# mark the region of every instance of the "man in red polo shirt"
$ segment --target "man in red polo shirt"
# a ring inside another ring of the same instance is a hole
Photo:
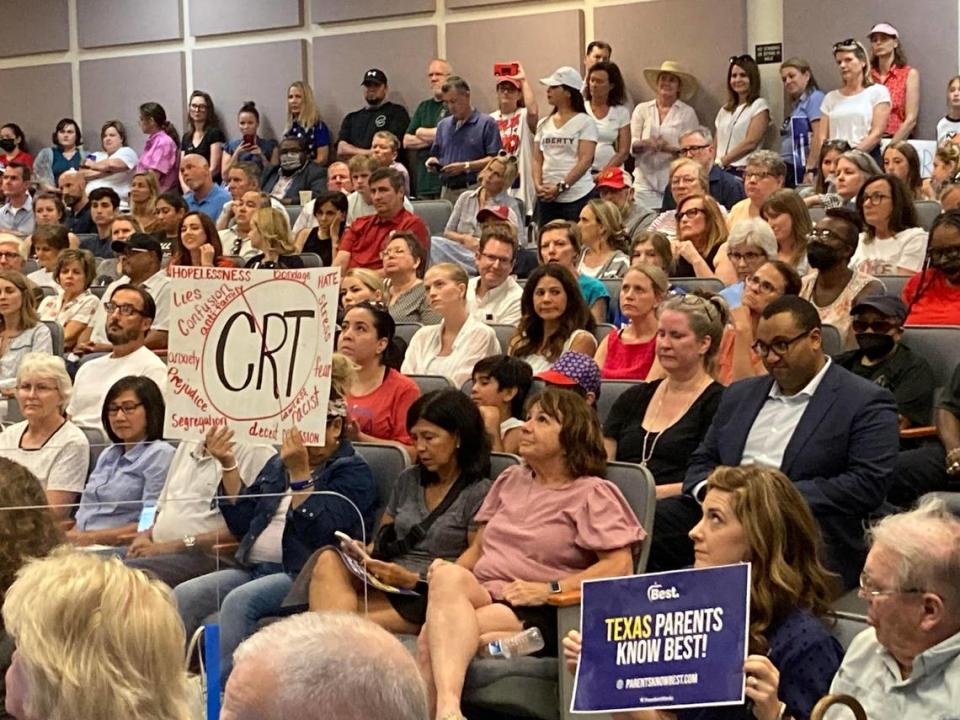
[[[430,245],[428,228],[418,216],[404,209],[404,178],[397,170],[386,167],[375,170],[370,176],[368,184],[376,214],[356,219],[344,234],[333,264],[345,270],[357,267],[382,270],[381,252],[393,232],[403,230],[415,233],[429,258]]]

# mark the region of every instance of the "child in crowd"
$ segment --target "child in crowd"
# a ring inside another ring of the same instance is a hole
[[[405,195],[409,197],[411,193],[410,180],[408,171],[397,159],[400,147],[400,143],[397,137],[390,131],[379,131],[374,134],[371,147],[372,154],[380,163],[384,167],[390,167],[400,172],[404,179]]]
[[[945,116],[937,122],[937,141],[938,145],[949,142],[954,143],[960,142],[960,105],[960,74],[949,79],[947,87],[947,111]]]
[[[596,408],[601,390],[601,375],[599,366],[591,356],[575,351],[565,351],[550,368],[535,375],[535,379],[543,381],[548,386],[558,386],[575,392],[585,399],[591,407]]]
[[[493,355],[478,361],[472,371],[471,399],[479,408],[486,429],[492,441],[492,449],[497,452],[518,453],[520,440],[520,428],[523,424],[525,401],[532,382],[532,371],[527,362],[503,355]]]

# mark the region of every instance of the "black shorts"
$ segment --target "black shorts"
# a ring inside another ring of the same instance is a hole
[[[534,627],[538,628],[544,640],[545,646],[542,650],[532,655],[535,657],[557,657],[559,650],[559,642],[557,626],[557,608],[549,605],[531,606],[514,606],[504,600],[497,600],[493,602],[509,607],[520,621],[525,630]]]
[[[415,596],[392,593],[383,593],[391,605],[404,620],[421,627],[425,622],[429,587],[426,582],[419,582],[415,588],[419,595]]]

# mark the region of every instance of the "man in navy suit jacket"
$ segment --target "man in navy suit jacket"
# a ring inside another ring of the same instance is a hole
[[[703,483],[715,467],[756,463],[778,467],[792,480],[807,501],[822,530],[828,567],[841,575],[846,588],[856,587],[865,556],[864,522],[884,502],[898,450],[897,410],[892,393],[835,365],[821,350],[821,321],[815,306],[795,296],[784,296],[770,303],[761,315],[755,347],[770,375],[738,381],[727,388],[702,444],[690,459],[682,495],[657,502],[650,570],[678,568],[693,563],[692,548],[687,533],[699,519]]]

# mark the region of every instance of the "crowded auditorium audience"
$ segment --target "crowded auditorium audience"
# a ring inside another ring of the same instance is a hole
[[[536,627],[546,644],[536,655],[558,657],[558,595],[573,596],[586,579],[750,562],[748,656],[730,667],[745,674],[745,706],[625,713],[630,718],[805,720],[827,692],[853,696],[872,718],[952,717],[959,705],[960,594],[960,74],[937,100],[921,116],[920,76],[894,23],[878,23],[828,36],[817,58],[783,45],[785,61],[736,53],[710,71],[717,98],[678,56],[635,68],[599,39],[545,77],[528,76],[520,60],[496,57],[493,79],[432,57],[412,99],[387,83],[392,67],[345,68],[363,98],[316,95],[307,80],[281,76],[276,99],[190,89],[188,102],[153,101],[148,79],[130,107],[102,107],[95,126],[56,114],[33,127],[0,125],[0,598],[0,669],[7,668],[4,715],[19,720],[118,717],[188,720],[185,642],[214,617],[220,625],[219,670],[228,720],[327,715],[446,720],[487,717],[472,705],[473,661],[490,643]],[[193,288],[187,275],[305,278],[318,267],[338,269],[339,304],[329,309],[333,355],[323,444],[309,444],[289,418],[274,443],[233,433],[225,413],[212,406],[193,440],[165,436],[173,396],[190,391],[176,372],[182,332],[171,317]],[[646,527],[633,495],[609,482],[625,466],[649,485],[654,525]],[[852,610],[868,627],[856,636],[829,618]],[[579,662],[581,637],[575,629],[563,641],[571,669]],[[136,112],[143,137],[131,138],[120,119]],[[226,100],[241,107],[227,124],[216,111]]]

